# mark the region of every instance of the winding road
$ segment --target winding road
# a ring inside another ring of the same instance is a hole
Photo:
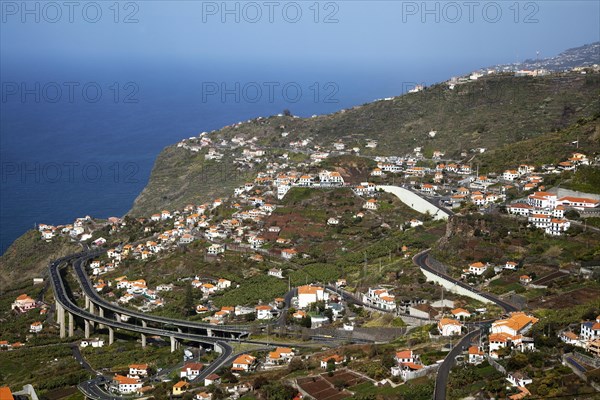
[[[87,261],[102,254],[105,250],[87,250],[82,252],[60,258],[51,263],[49,267],[50,280],[55,294],[56,301],[69,313],[80,318],[110,327],[136,332],[141,334],[167,337],[200,343],[213,347],[220,353],[218,358],[208,365],[197,379],[202,379],[224,366],[232,363],[239,354],[233,354],[233,347],[226,342],[232,340],[255,344],[266,345],[263,341],[248,340],[248,326],[222,327],[189,321],[156,316],[122,308],[103,299],[94,289],[86,272],[85,267]],[[136,319],[158,323],[178,328],[177,331],[123,322],[118,318],[110,318],[93,314],[86,309],[80,307],[72,301],[68,294],[59,270],[70,263],[73,263],[74,270],[80,285],[85,295],[95,304],[117,315],[127,315]],[[81,383],[77,387],[89,398],[101,400],[117,400],[125,398],[107,392],[102,388],[106,383],[105,378],[101,376]],[[285,295],[285,306],[276,324],[280,326],[285,324],[285,315],[295,293],[295,288]],[[217,332],[230,333],[230,336],[216,337],[190,332],[183,332],[182,328],[191,331],[196,330],[213,333]],[[318,335],[311,335],[311,339],[323,342],[336,342],[334,337]],[[269,346],[267,342],[267,349],[277,345],[299,346],[297,343],[289,343],[277,342]],[[366,343],[370,341],[356,339],[356,343]],[[82,363],[83,368],[87,366]]]
[[[187,340],[205,344],[213,347],[220,353],[219,357],[210,364],[204,372],[209,374],[215,371],[230,361],[233,349],[227,342],[202,335],[171,331],[155,328],[138,326],[95,315],[79,307],[73,303],[67,294],[63,281],[60,275],[60,267],[65,263],[70,261],[87,257],[92,257],[98,255],[87,252],[70,255],[57,260],[50,264],[50,276],[54,291],[56,300],[66,311],[86,320],[91,321],[108,326],[150,335],[165,336],[173,337],[180,340]],[[107,400],[119,399],[120,397],[108,394],[99,387],[104,383],[104,377],[99,377],[89,381],[83,382],[79,385],[82,392],[88,397],[96,399]]]
[[[241,337],[248,336],[248,328],[244,326],[220,327],[208,324],[157,316],[123,308],[107,301],[95,291],[85,269],[85,263],[90,259],[98,256],[101,252],[93,252],[93,253],[85,255],[74,260],[73,264],[76,275],[84,292],[95,304],[99,305],[106,310],[109,310],[116,314],[125,315],[146,321],[150,321],[181,328],[201,330],[207,333],[212,332],[216,337],[219,332],[223,338],[227,333]]]
[[[461,281],[440,272],[430,266],[428,262],[429,254],[431,249],[427,249],[419,253],[413,257],[413,263],[420,268],[441,278],[453,284],[480,296],[496,304],[507,312],[519,311],[514,305],[498,298],[491,294],[479,291]]]
[[[474,337],[480,334],[482,327],[490,324],[492,321],[483,321],[476,323],[479,327],[464,336],[448,354],[440,366],[437,373],[434,394],[434,400],[446,400],[446,392],[449,374],[456,361],[456,356],[462,353],[463,349],[469,345]],[[431,267],[428,262],[430,249],[428,249],[419,253],[413,257],[413,263],[420,268],[441,278],[453,284],[468,290],[485,298],[502,308],[506,312],[513,312],[518,310],[515,306],[488,293],[481,292],[462,282],[438,271]]]
[[[148,335],[166,336],[181,340],[192,341],[214,347],[221,354],[202,373],[198,379],[203,379],[223,366],[231,363],[238,354],[233,354],[233,349],[226,340],[240,340],[251,343],[264,344],[264,343],[247,339],[249,328],[245,326],[229,327],[217,327],[208,324],[162,317],[122,308],[103,299],[93,287],[85,268],[87,261],[102,254],[105,250],[89,250],[61,258],[51,263],[49,269],[56,300],[65,310],[77,317],[113,328],[122,329]],[[114,314],[116,319],[96,315],[76,305],[68,296],[60,272],[61,267],[71,262],[80,285],[84,293],[93,303]],[[418,267],[451,283],[481,296],[496,304],[508,312],[518,310],[515,306],[490,294],[479,291],[462,282],[442,273],[431,267],[428,263],[430,248],[414,256],[413,261]],[[477,328],[461,339],[444,360],[437,373],[434,399],[445,399],[448,376],[457,356],[473,337],[481,332]],[[94,399],[107,400],[121,399],[121,397],[108,394],[100,387],[106,382],[102,376],[80,384],[79,388],[86,396]],[[346,301],[381,312],[390,312],[367,303],[353,294],[339,289],[331,285],[325,285],[327,289],[332,290],[340,294]],[[141,321],[148,321],[177,328],[177,331],[143,325],[122,322],[119,315],[126,315]],[[293,289],[285,295],[285,306],[276,324],[280,326],[285,325],[285,315],[295,293]],[[315,335],[314,340],[324,339]],[[206,334],[197,334],[198,331]]]

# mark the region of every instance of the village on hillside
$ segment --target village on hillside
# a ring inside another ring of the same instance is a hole
[[[463,347],[456,359],[461,368],[482,369],[506,384],[498,389],[514,400],[528,397],[532,384],[538,394],[543,380],[540,370],[527,362],[533,353],[546,352],[547,333],[537,328],[545,318],[528,311],[506,312],[495,304],[483,301],[476,295],[445,288],[429,282],[409,295],[387,281],[368,281],[360,270],[340,276],[306,272],[317,255],[304,234],[314,228],[319,241],[333,240],[347,230],[371,229],[374,222],[405,235],[420,234],[437,227],[445,215],[496,214],[547,237],[567,236],[589,216],[600,216],[600,197],[546,186],[559,174],[596,164],[600,161],[585,154],[585,149],[575,149],[569,158],[555,165],[517,164],[511,169],[481,175],[467,157],[484,149],[470,149],[462,161],[446,159],[444,149],[435,150],[426,158],[423,147],[415,147],[411,155],[371,157],[367,180],[357,179],[340,168],[320,166],[332,157],[360,154],[341,139],[328,148],[310,140],[290,141],[288,151],[305,154],[302,162],[294,162],[287,153],[270,158],[270,150],[242,137],[214,142],[208,133],[178,143],[178,151],[204,152],[207,160],[219,162],[225,149],[236,152],[235,164],[243,168],[266,165],[252,180],[236,188],[230,195],[200,204],[189,204],[180,209],[161,210],[144,218],[116,217],[101,220],[86,216],[64,226],[37,225],[41,241],[69,240],[107,251],[87,264],[87,271],[97,293],[122,308],[172,317],[176,306],[185,303],[184,317],[216,326],[252,326],[253,337],[267,341],[278,331],[270,348],[242,351],[232,364],[204,377],[202,372],[215,360],[213,353],[190,347],[177,367],[141,357],[106,381],[106,392],[143,396],[154,391],[158,381],[166,382],[172,397],[192,395],[197,399],[242,398],[260,387],[257,376],[292,373],[295,398],[342,399],[372,387],[398,387],[412,381],[422,384],[436,375],[453,344],[484,322],[490,325]],[[487,291],[503,279],[511,279],[512,293],[535,293],[571,273],[561,270],[538,277],[524,260],[500,258],[454,265],[450,275],[473,289]],[[562,355],[562,367],[584,380],[600,365],[600,314],[589,320],[553,326],[554,337],[570,349]],[[14,313],[35,316],[27,327],[29,339],[57,331],[54,322],[43,317],[51,306],[22,293],[10,305]],[[206,265],[222,265],[234,260],[250,267],[250,273],[232,269],[196,270],[188,267],[189,273],[153,274],[154,266],[188,253],[198,255]],[[303,340],[316,339],[390,343],[375,366],[369,360],[369,345],[347,345],[334,351],[305,346]],[[353,205],[329,210],[339,214],[311,211],[311,218],[290,214],[290,204],[309,203],[313,196],[324,196]],[[378,256],[379,270],[395,263],[408,266],[423,248],[406,241],[393,254]],[[418,213],[414,204],[408,204],[402,218],[390,218],[390,209],[408,201],[389,187],[401,188],[437,212]],[[81,340],[78,345],[89,358],[108,346],[102,332],[97,338]],[[110,245],[123,233],[134,231],[138,240]],[[1,340],[0,349],[15,350],[29,344]],[[408,339],[397,346],[392,344],[400,332]],[[377,149],[377,140],[366,140],[365,148]],[[365,252],[364,265],[371,267]],[[286,337],[299,345],[289,346]]]

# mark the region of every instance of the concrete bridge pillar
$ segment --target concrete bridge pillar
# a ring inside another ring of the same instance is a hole
[[[213,337],[212,330],[213,329],[207,328],[207,329],[207,336],[211,337],[212,335]]]
[[[63,307],[61,306],[57,311],[59,320],[60,334],[60,338],[64,338],[66,337],[65,324],[65,317],[64,313],[65,311]]]
[[[74,336],[74,318],[73,314],[69,312],[68,315],[68,336],[70,337]]]
[[[109,335],[109,345],[112,345],[114,341],[114,329],[110,327],[108,327]]]
[[[121,317],[121,315],[117,313],[113,314],[115,315],[115,318],[117,322],[122,322]]]
[[[171,336],[170,338],[171,342],[171,352],[174,352],[178,347],[178,342],[175,337]]]
[[[61,307],[60,303],[56,302],[55,305],[56,323],[59,324],[60,322],[60,315],[59,310],[62,309],[62,305]]]
[[[178,333],[182,333],[182,329],[181,328],[177,328]]]
[[[146,335],[142,333],[141,336],[142,343],[142,347],[146,347],[147,343],[146,342]],[[145,320],[142,320],[142,325],[145,329],[147,326],[147,324]]]
[[[85,300],[85,307],[86,309],[89,308],[90,304],[90,300],[88,296],[86,295],[84,296]]]
[[[95,306],[93,302],[89,301],[89,313],[93,315],[95,315]],[[94,323],[93,321],[89,321],[91,327],[94,327]]]
[[[84,335],[86,339],[89,339],[90,335],[90,322],[88,320],[84,320]]]
[[[98,310],[99,316],[103,318],[104,316],[104,309],[102,307],[98,307]],[[101,329],[103,329],[105,327],[104,324],[98,324],[98,328]]]

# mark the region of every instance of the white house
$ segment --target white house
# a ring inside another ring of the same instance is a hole
[[[515,271],[518,267],[518,263],[513,261],[507,261],[504,266],[503,268],[507,270]]]
[[[552,193],[544,192],[536,192],[528,196],[528,204],[534,207],[539,208],[546,208],[553,209],[557,204],[557,195]]]
[[[308,307],[309,305],[318,301],[324,301],[328,299],[328,295],[323,288],[319,286],[306,285],[298,287],[298,307],[302,309]]]
[[[161,284],[156,287],[156,291],[172,291],[174,286],[172,285],[174,284]]]
[[[283,277],[283,273],[282,269],[276,268],[269,269],[268,274],[270,276],[271,276],[282,279]]]
[[[563,331],[559,336],[560,339],[565,343],[577,346],[581,346],[581,342],[578,335],[575,333],[571,331]]]
[[[509,345],[511,336],[507,334],[503,333],[493,333],[488,336],[489,348],[490,355],[494,358],[498,358],[495,355],[497,351],[508,346]]]
[[[424,369],[423,365],[410,362],[402,363],[399,365],[391,368],[391,372],[392,376],[399,376],[405,381],[416,378],[418,376],[420,376],[415,373]]]
[[[20,294],[12,304],[11,306],[11,310],[15,310],[16,309],[19,311],[23,312],[27,311],[36,307],[36,301],[26,294]]]
[[[594,340],[600,337],[600,315],[598,315],[595,321],[586,321],[581,324],[581,331],[580,336],[583,341],[589,341]]]
[[[411,228],[414,228],[418,226],[422,226],[423,224],[423,222],[417,219],[411,219],[409,223]]]
[[[256,319],[259,320],[265,320],[273,318],[272,309],[272,307],[267,305],[257,305],[255,308],[256,315]]]
[[[221,379],[219,375],[213,373],[207,376],[204,381],[204,386],[217,385],[221,383]]]
[[[468,362],[471,364],[479,364],[483,362],[484,360],[484,353],[482,349],[477,346],[470,346],[468,350],[468,356],[469,354]]]
[[[373,176],[382,176],[383,174],[383,172],[381,168],[374,168],[370,175]]]
[[[378,208],[377,200],[375,199],[368,199],[363,205],[363,207],[364,209],[376,211]]]
[[[112,389],[124,394],[132,393],[138,391],[142,386],[142,381],[137,378],[132,378],[120,375],[115,375],[112,382],[111,387]]]
[[[229,288],[231,285],[232,284],[230,280],[222,278],[219,278],[217,282],[217,289],[222,290]]]
[[[97,338],[96,339],[86,340],[82,340],[80,344],[80,347],[84,348],[90,346],[94,348],[100,348],[104,346],[104,340]]]
[[[487,265],[484,264],[480,262],[474,262],[476,263],[471,263],[469,266],[468,272],[472,273],[471,274],[479,276],[483,274],[487,269]]]
[[[566,219],[552,218],[549,225],[545,229],[546,234],[557,236],[567,231],[570,227],[570,221]]]
[[[412,350],[407,349],[400,351],[396,352],[395,356],[395,360],[397,364],[404,363],[418,363],[419,361],[419,356],[415,354]]]
[[[281,252],[282,259],[283,258],[288,260],[291,259],[297,255],[297,251],[294,249],[283,249]]]
[[[235,359],[232,366],[231,370],[239,372],[248,372],[254,368],[256,362],[256,358],[248,354],[242,354]]]
[[[530,378],[526,375],[518,371],[517,372],[509,373],[506,379],[510,382],[512,386],[517,387],[524,387],[527,385],[532,383],[532,379]]]
[[[308,175],[302,175],[298,181],[298,185],[301,186],[312,186],[314,179],[312,176]]]
[[[471,317],[471,313],[469,311],[462,308],[458,308],[451,310],[451,312],[454,317],[455,318],[459,320],[467,319],[467,318]]]
[[[583,198],[568,196],[566,197],[562,197],[558,202],[565,206],[579,209],[594,208],[599,207],[600,201],[595,199],[587,198]]]
[[[216,255],[224,253],[225,249],[224,246],[223,246],[219,244],[212,244],[209,248],[208,246],[207,253],[210,255]]]
[[[42,331],[43,327],[42,322],[38,321],[31,323],[30,328],[30,332],[33,333],[38,333]]]
[[[527,333],[535,323],[536,323],[540,320],[523,312],[514,312],[509,314],[509,318],[498,320],[493,322],[491,328],[491,333],[504,333],[512,336],[523,335]]]
[[[195,363],[191,362],[193,363],[185,363],[183,367],[181,368],[180,373],[180,378],[187,378],[188,380],[192,380],[198,377],[204,366],[203,364],[199,363]]]
[[[265,360],[265,365],[278,365],[290,362],[294,355],[294,351],[290,348],[278,347],[273,351],[268,353]]]
[[[442,318],[438,323],[438,330],[442,336],[449,336],[460,335],[462,330],[462,324],[458,321],[454,319],[446,318]]]
[[[379,288],[369,288],[367,293],[363,297],[364,301],[373,305],[380,308],[387,310],[392,310],[396,309],[395,296],[389,293],[387,289]]]
[[[129,370],[128,377],[147,377],[148,375],[148,364],[131,364],[133,365],[129,365]]]
[[[521,284],[526,285],[532,282],[532,278],[528,275],[521,275],[519,279]]]
[[[320,365],[322,369],[326,369],[328,364],[330,360],[337,366],[342,364],[346,361],[346,357],[337,354],[333,354],[335,355],[327,356],[321,359],[320,364]]]
[[[343,177],[341,176],[339,172],[333,171],[328,171],[324,170],[319,173],[319,179],[322,184],[337,185],[343,185],[344,181]]]
[[[512,181],[520,176],[519,172],[515,170],[506,170],[505,172],[504,170],[502,177],[503,179],[508,181]]]

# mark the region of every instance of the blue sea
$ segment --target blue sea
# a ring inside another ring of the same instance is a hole
[[[101,218],[124,215],[148,181],[155,158],[163,148],[185,138],[251,118],[273,115],[288,109],[295,115],[304,117],[332,112],[382,98],[401,94],[416,84],[431,84],[474,69],[478,65],[413,65],[409,67],[386,65],[377,68],[354,65],[285,64],[248,66],[241,63],[206,62],[201,65],[171,62],[135,63],[126,64],[98,61],[85,64],[60,63],[40,65],[24,62],[2,63],[2,94],[0,114],[0,253],[4,252],[14,240],[37,223],[64,224],[86,215]]]

